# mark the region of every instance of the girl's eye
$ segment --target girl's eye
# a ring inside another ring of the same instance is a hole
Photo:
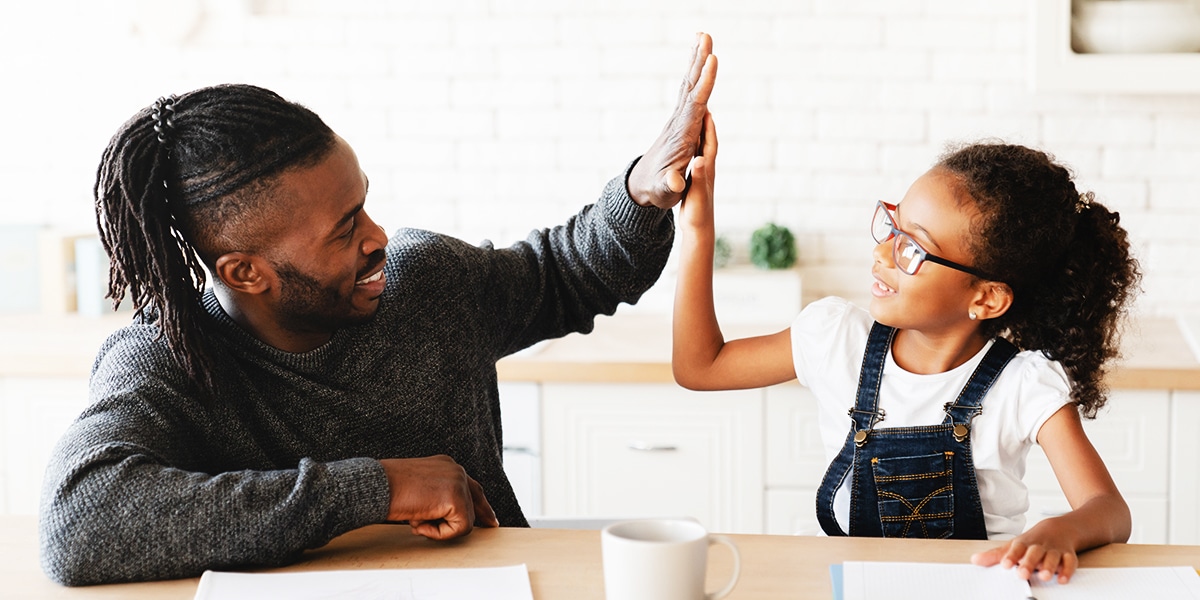
[[[905,244],[902,250],[902,256],[907,259],[911,259],[915,257],[918,253],[916,246],[910,242]]]

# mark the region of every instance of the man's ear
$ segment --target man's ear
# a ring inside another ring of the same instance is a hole
[[[221,255],[215,262],[215,275],[226,287],[234,291],[247,294],[261,294],[270,289],[275,274],[269,263],[260,256],[238,251]]]
[[[1007,284],[993,281],[985,281],[977,285],[977,293],[970,305],[969,312],[977,316],[978,320],[992,319],[1002,316],[1011,306],[1014,298],[1012,289]]]

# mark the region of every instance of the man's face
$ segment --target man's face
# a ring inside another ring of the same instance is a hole
[[[279,327],[295,333],[330,333],[339,328],[369,321],[376,312],[387,279],[383,272],[387,239],[383,230],[373,222],[364,210],[367,182],[353,151],[343,139],[336,138],[335,146],[326,157],[314,166],[290,171],[280,176],[277,192],[291,222],[279,230],[279,239],[267,256],[277,275],[275,314]]]

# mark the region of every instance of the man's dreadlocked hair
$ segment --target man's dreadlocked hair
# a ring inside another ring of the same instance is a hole
[[[213,358],[201,333],[206,314],[201,302],[206,276],[202,263],[213,269],[216,258],[230,250],[253,250],[252,219],[268,212],[274,181],[286,170],[314,165],[331,151],[336,135],[315,113],[264,89],[247,85],[222,85],[164,98],[136,114],[120,128],[105,150],[97,174],[94,192],[99,236],[111,260],[108,295],[117,307],[128,292],[139,319],[158,322],[160,333],[191,380],[205,390],[213,389]]]
[[[1080,194],[1068,169],[1043,152],[1021,146],[998,143],[977,143],[956,149],[943,156],[937,166],[953,174],[980,211],[981,217],[971,228],[974,265],[1012,287],[1015,299],[1006,314],[982,323],[985,336],[1004,335],[1022,350],[1039,350],[1052,359],[1060,362],[1072,381],[1071,397],[1084,417],[1093,417],[1106,400],[1106,387],[1103,380],[1107,362],[1118,355],[1120,323],[1141,277],[1138,263],[1131,255],[1127,232],[1119,223],[1119,214],[1094,201],[1093,193]]]

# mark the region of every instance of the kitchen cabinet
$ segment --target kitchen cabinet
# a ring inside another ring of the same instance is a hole
[[[36,514],[44,472],[54,446],[70,424],[83,410],[87,402],[87,382],[83,378],[0,377],[0,489],[0,513],[15,514]]]
[[[545,517],[614,517],[691,516],[711,530],[736,533],[761,532],[763,499],[762,464],[763,391],[759,390],[720,392],[691,392],[670,384],[607,384],[589,385],[544,383],[542,414]]]
[[[1170,429],[1169,514],[1169,542],[1174,544],[1200,545],[1200,431],[1200,391],[1173,391],[1172,396],[1172,407]]]
[[[1029,0],[1029,9],[1032,26],[1031,82],[1033,89],[1039,92],[1085,92],[1108,93],[1200,93],[1200,53],[1075,53],[1071,47],[1072,0]]]

